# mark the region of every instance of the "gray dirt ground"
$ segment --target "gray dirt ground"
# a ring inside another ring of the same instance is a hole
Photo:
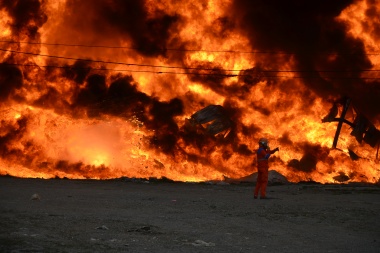
[[[271,186],[267,189],[272,199],[264,200],[254,200],[252,194],[253,184],[228,185],[214,184],[198,184],[159,182],[134,182],[123,180],[98,181],[92,180],[62,180],[20,179],[8,177],[0,177],[0,252],[219,252],[380,252],[380,186],[298,184]],[[31,200],[32,194],[38,194],[41,200]]]

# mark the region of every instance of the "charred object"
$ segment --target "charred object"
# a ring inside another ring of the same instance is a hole
[[[348,176],[343,172],[339,172],[339,175],[333,177],[334,180],[339,182],[342,183],[347,181],[351,178]]]
[[[363,141],[368,144],[372,147],[377,147],[377,153],[376,157],[378,158],[378,152],[380,145],[380,131],[361,113],[351,104],[351,98],[342,98],[334,103],[328,115],[323,118],[321,122],[338,122],[337,128],[333,143],[333,148],[336,148],[338,140],[343,123],[348,124],[352,128],[351,135],[354,136],[359,143]],[[356,115],[353,122],[345,119],[347,111],[348,111],[351,105]],[[359,157],[351,151],[350,155],[353,160],[357,160]],[[339,105],[343,108],[341,113],[338,118]]]
[[[190,118],[185,120],[185,129],[189,132],[195,132],[199,134],[206,134],[212,136],[223,135],[221,136],[226,137],[230,132],[232,128],[233,124],[232,120],[228,116],[224,108],[220,105],[210,105],[194,113]]]

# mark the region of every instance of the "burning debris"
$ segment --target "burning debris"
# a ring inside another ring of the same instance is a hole
[[[361,157],[356,154],[355,152],[350,149],[348,149],[349,154],[352,160],[359,160]]]
[[[374,147],[379,147],[380,106],[379,55],[374,52],[379,44],[378,27],[379,0],[369,1],[346,1],[315,0],[307,4],[300,4],[298,0],[277,1],[170,1],[74,0],[25,0],[21,1],[0,1],[0,175],[51,178],[87,178],[102,179],[126,177],[135,178],[165,178],[178,181],[199,181],[222,180],[224,176],[231,178],[241,178],[253,172],[252,162],[257,139],[266,136],[282,147],[281,154],[273,160],[273,168],[293,183],[310,179],[321,182],[335,182],[334,177],[341,171],[350,177],[349,181],[379,182],[378,159],[369,155]],[[321,124],[319,112],[328,110],[331,105],[325,100],[336,100],[328,115],[322,122],[338,122],[338,130],[331,124]],[[335,133],[333,147],[350,150],[348,155],[331,148],[330,137]],[[337,100],[343,93],[351,100]],[[354,142],[342,137],[353,136]],[[198,105],[210,105],[203,108]]]
[[[380,146],[380,131],[361,113],[352,105],[355,117],[353,122],[351,122],[345,118],[346,114],[350,107],[351,103],[351,98],[344,98],[335,102],[330,110],[329,114],[322,119],[322,122],[338,122],[338,125],[334,139],[333,148],[336,148],[343,122],[347,124],[352,128],[351,135],[354,136],[359,143],[363,141],[368,144],[372,147]],[[349,149],[350,155],[353,160],[357,160],[359,158],[353,151]],[[338,108],[339,106],[343,107],[340,117],[337,117],[338,113]]]
[[[341,183],[348,181],[351,178],[349,177],[343,172],[339,172],[339,175],[338,176],[334,176],[333,179],[338,182]]]
[[[225,137],[229,134],[232,128],[233,123],[231,119],[229,119],[223,107],[219,105],[210,105],[193,114],[190,118],[185,120],[185,130],[193,132],[198,132],[214,136],[220,134]]]

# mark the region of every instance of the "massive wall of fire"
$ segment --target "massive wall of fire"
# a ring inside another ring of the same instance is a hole
[[[321,123],[334,102],[343,97],[350,97],[352,104],[345,118],[352,123],[360,112],[379,129],[380,103],[380,0],[344,1],[315,0],[302,3],[298,1],[203,0],[185,1],[163,0],[2,0],[0,4],[0,174],[21,177],[64,178],[89,178],[102,179],[124,177],[166,177],[174,180],[187,181],[221,180],[225,176],[233,178],[243,177],[255,172],[255,152],[259,137],[268,137],[271,147],[280,146],[280,151],[271,158],[271,168],[278,171],[294,182],[312,180],[320,182],[379,182],[380,174],[377,146],[373,147],[364,142],[360,143],[351,134],[352,128],[344,123],[336,149],[331,148],[337,126],[336,122]],[[226,137],[186,131],[185,122],[192,114],[210,104],[222,105],[235,126]]]

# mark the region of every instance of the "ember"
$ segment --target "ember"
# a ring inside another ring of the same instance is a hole
[[[254,155],[258,139],[264,136],[275,146],[281,146],[281,151],[272,157],[271,167],[292,182],[312,180],[318,182],[379,182],[380,174],[378,157],[380,120],[380,48],[379,21],[380,1],[335,1],[321,0],[301,5],[298,1],[198,0],[185,2],[171,1],[75,0],[0,1],[0,154],[0,174],[19,177],[108,179],[121,177],[140,178],[166,178],[178,181],[200,181],[243,178],[255,172]],[[345,108],[343,98],[349,98],[349,106]]]

